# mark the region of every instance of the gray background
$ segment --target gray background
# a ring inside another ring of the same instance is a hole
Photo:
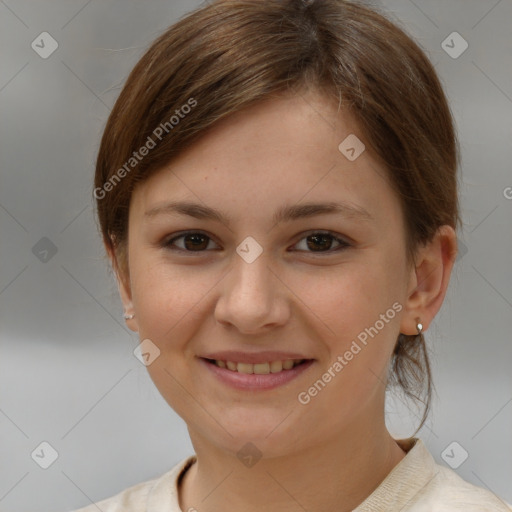
[[[102,128],[127,74],[153,39],[183,14],[199,5],[197,1],[71,0],[0,0],[0,182],[1,275],[0,283],[1,347],[0,370],[0,511],[65,511],[110,496],[126,487],[161,474],[193,451],[183,422],[165,403],[133,353],[138,338],[125,327],[116,287],[104,257],[93,214],[91,196],[94,161]],[[439,463],[446,464],[441,454],[454,440],[461,445],[447,451],[457,461],[465,449],[470,457],[455,470],[465,479],[488,488],[512,503],[512,350],[510,327],[512,300],[512,193],[511,152],[512,128],[512,2],[508,0],[386,0],[383,4],[423,46],[434,63],[447,90],[458,127],[463,157],[461,187],[464,229],[459,236],[462,249],[443,308],[426,337],[433,351],[434,379],[438,393],[430,419],[420,434]],[[398,399],[389,399],[389,427],[397,438],[411,435],[418,417]],[[470,44],[459,58],[449,57],[440,44],[455,30]],[[44,60],[30,45],[45,30],[59,43],[56,51]],[[31,454],[45,440],[58,452],[58,459],[46,470],[37,465],[52,454],[48,447]]]

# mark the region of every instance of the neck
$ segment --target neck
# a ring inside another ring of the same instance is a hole
[[[264,509],[268,512],[302,512],[306,510],[313,512],[326,510],[351,511],[366,499],[405,455],[382,424],[377,434],[373,425],[370,433],[360,428],[354,428],[338,434],[335,439],[323,440],[301,451],[296,451],[285,456],[261,459],[251,467],[244,466],[235,454],[213,447],[210,443],[191,435],[198,460],[186,473],[180,487],[179,494],[180,508],[185,511],[197,509],[203,512],[211,512],[226,509],[226,503],[230,503],[228,508],[242,512],[254,512]]]

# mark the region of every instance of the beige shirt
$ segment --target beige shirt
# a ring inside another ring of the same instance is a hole
[[[393,469],[372,494],[352,512],[450,512],[454,511],[475,512],[510,512],[512,507],[490,492],[465,481],[452,470],[437,464],[421,440],[413,438],[397,441],[407,454]],[[181,512],[178,499],[178,486],[181,478],[196,459],[195,455],[181,461],[168,472],[158,478],[135,485],[112,497],[80,509],[74,512],[98,512],[98,508],[103,512]]]

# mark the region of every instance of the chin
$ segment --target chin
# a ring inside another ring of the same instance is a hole
[[[284,429],[285,419],[290,411],[285,411],[278,415],[269,414],[262,420],[262,412],[253,411],[253,414],[237,415],[234,410],[233,419],[221,422],[222,427],[214,421],[205,429],[205,424],[201,425],[199,429],[189,428],[189,433],[193,443],[196,435],[206,440],[207,444],[216,446],[223,451],[229,452],[238,458],[248,455],[255,457],[271,458],[287,455],[294,451],[294,446],[297,446],[298,438],[304,438],[305,433],[301,432],[288,423]]]

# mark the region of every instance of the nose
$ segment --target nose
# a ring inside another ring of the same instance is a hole
[[[223,286],[215,308],[215,317],[218,322],[227,326],[232,326],[242,333],[251,334],[264,333],[270,329],[284,325],[289,317],[289,309],[287,297],[287,289],[278,277],[278,273],[270,267],[266,257],[262,255],[250,264],[237,256],[233,263],[233,267],[222,282]]]

